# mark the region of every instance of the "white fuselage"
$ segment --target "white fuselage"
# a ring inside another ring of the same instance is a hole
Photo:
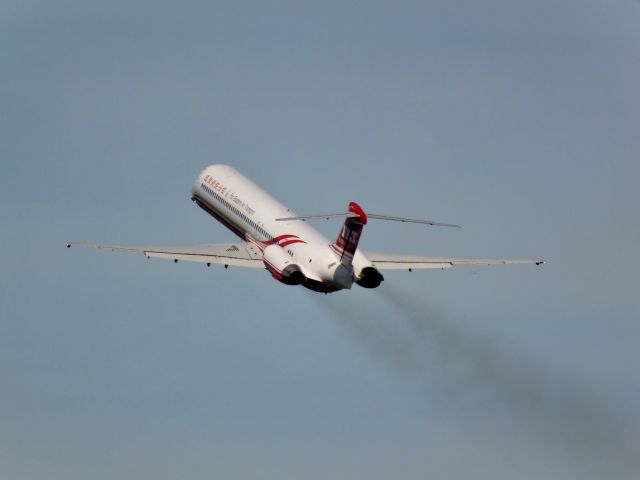
[[[244,176],[231,167],[224,165],[211,165],[201,172],[194,184],[192,191],[192,199],[202,208],[213,216],[242,239],[256,246],[263,253],[265,266],[277,280],[287,283],[288,274],[299,271],[304,276],[303,285],[317,291],[329,292],[351,287],[353,283],[361,278],[364,269],[374,268],[370,261],[358,250],[355,255],[352,262],[343,262],[338,254],[331,249],[332,242],[304,221],[297,220],[275,221],[279,218],[295,217],[293,212]]]

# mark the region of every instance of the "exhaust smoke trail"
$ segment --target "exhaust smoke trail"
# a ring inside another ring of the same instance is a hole
[[[359,345],[373,358],[405,376],[412,385],[428,392],[429,400],[440,397],[449,405],[465,405],[478,413],[493,413],[521,423],[525,433],[537,435],[547,446],[573,452],[575,461],[587,465],[596,478],[634,478],[640,468],[637,433],[630,430],[585,384],[574,378],[551,370],[504,347],[497,338],[480,335],[458,325],[444,314],[403,292],[387,286],[376,291],[388,309],[373,310],[370,305],[354,304],[344,297],[316,298],[319,302]]]

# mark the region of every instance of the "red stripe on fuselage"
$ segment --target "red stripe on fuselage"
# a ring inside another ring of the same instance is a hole
[[[267,247],[274,244],[279,246],[284,247],[291,244],[300,243],[308,243],[297,236],[290,234],[284,234],[273,238],[273,239],[267,241],[263,241],[252,238],[250,235],[246,235],[246,240],[255,244],[262,252]]]
[[[291,239],[279,244],[279,246],[284,248],[285,247],[292,244],[301,243],[306,243],[306,242],[300,239]]]
[[[271,241],[273,243],[278,242],[284,239],[289,238],[300,238],[296,235],[290,234],[283,234],[273,238]]]

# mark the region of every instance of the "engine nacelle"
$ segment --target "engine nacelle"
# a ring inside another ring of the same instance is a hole
[[[279,246],[274,244],[267,247],[263,252],[263,263],[275,279],[287,285],[298,285],[304,282],[305,278],[299,266],[293,263],[293,259],[287,254],[284,249]]]
[[[376,268],[372,267],[366,267],[361,271],[360,278],[355,282],[359,285],[365,288],[376,288],[380,285],[384,278]]]

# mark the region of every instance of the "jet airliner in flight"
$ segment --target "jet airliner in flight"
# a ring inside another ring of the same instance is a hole
[[[469,259],[363,252],[357,247],[364,227],[370,218],[451,227],[460,226],[437,222],[367,213],[355,202],[350,203],[346,212],[298,216],[232,167],[224,165],[211,165],[201,172],[192,187],[192,201],[242,239],[239,243],[212,244],[185,246],[134,246],[69,242],[66,247],[87,247],[144,254],[148,258],[162,258],[177,261],[189,261],[240,267],[266,268],[276,280],[288,285],[301,285],[314,291],[327,293],[351,288],[354,283],[365,288],[377,288],[384,279],[380,271],[388,269],[443,269],[458,265],[542,264],[542,260]],[[308,224],[307,220],[337,218],[345,219],[337,238],[333,243]]]

